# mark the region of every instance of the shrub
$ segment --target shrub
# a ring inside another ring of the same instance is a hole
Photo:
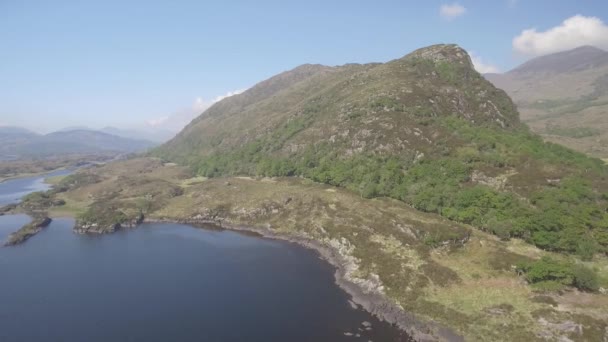
[[[526,280],[530,283],[537,283],[549,281],[553,281],[565,285],[572,285],[574,279],[569,264],[561,263],[548,257],[543,257],[542,259],[529,263],[521,264],[517,267],[525,273]]]
[[[573,286],[584,291],[597,291],[599,287],[599,281],[596,273],[583,265],[557,261],[548,257],[544,257],[537,261],[521,263],[517,266],[518,271],[524,273],[525,279],[537,289],[544,291],[557,291],[562,289],[567,286]]]
[[[574,278],[574,285],[578,288],[582,290],[589,291],[597,291],[599,288],[599,283],[598,279],[597,274],[590,269],[584,266],[580,265],[575,265],[572,270]]]

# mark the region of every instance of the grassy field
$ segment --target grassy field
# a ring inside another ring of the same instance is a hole
[[[52,185],[56,185],[60,183],[66,176],[64,175],[57,175],[59,176],[54,176],[48,177],[44,179],[44,182]]]

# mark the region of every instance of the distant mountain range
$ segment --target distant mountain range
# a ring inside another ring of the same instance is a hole
[[[534,131],[543,135],[545,139],[603,158],[608,158],[608,52],[592,46],[583,46],[568,51],[551,54],[533,59],[504,74],[489,74],[483,75],[496,86],[505,90],[515,101],[521,114],[521,119],[529,125]]]
[[[97,131],[130,139],[145,140],[162,143],[167,141],[176,135],[176,132],[169,130],[148,130],[126,129],[118,128],[109,126],[99,129],[95,129],[84,126],[70,126],[58,130],[58,132],[73,131],[78,130]]]
[[[155,142],[162,143],[167,141],[175,136],[177,133],[169,130],[164,130],[148,131],[128,129],[122,129],[114,127],[103,127],[100,131],[105,133],[114,135],[126,138],[143,140],[147,140]]]
[[[67,130],[63,130],[43,135],[38,134],[19,127],[0,127],[0,160],[4,160],[24,158],[34,158],[73,154],[77,154],[100,153],[104,152],[127,153],[144,151],[149,148],[153,147],[155,143],[146,140],[127,138],[99,131],[81,129]]]

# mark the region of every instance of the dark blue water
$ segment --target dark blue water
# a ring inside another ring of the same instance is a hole
[[[294,244],[226,231],[209,230],[174,224],[146,224],[135,230],[123,231],[107,236],[85,236],[72,233],[73,219],[55,219],[48,228],[19,246],[0,248],[0,341],[100,341],[398,341],[407,339],[397,329],[350,305],[349,296],[335,285],[332,267],[319,259],[315,253]],[[69,171],[61,171],[47,176],[26,178],[0,183],[0,198],[11,203],[29,192],[48,189],[43,178]],[[0,240],[29,221],[26,215],[0,215]],[[366,330],[362,322],[371,322],[372,330]]]
[[[108,236],[85,236],[72,234],[72,219],[57,219],[44,231],[20,246],[0,249],[0,341],[316,341],[395,341],[401,338],[396,330],[361,310],[352,308],[348,302],[349,296],[334,284],[332,267],[319,259],[316,254],[294,244],[244,235],[235,232],[206,230],[178,224],[146,224],[133,231],[124,231]],[[372,331],[366,331],[361,325],[365,321],[372,322]],[[362,335],[347,336],[345,332]]]
[[[0,182],[0,206],[3,206],[7,204],[18,202],[20,198],[32,192],[49,190],[50,186],[44,182],[44,178],[61,175],[66,175],[72,172],[72,170],[64,169],[66,170],[59,170],[40,176],[29,177],[21,178]]]

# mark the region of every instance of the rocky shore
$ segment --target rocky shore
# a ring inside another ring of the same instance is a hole
[[[81,220],[77,221],[73,229],[74,232],[78,234],[110,234],[124,228],[133,228],[142,223],[145,219],[144,215],[141,213],[134,218],[121,223],[116,223],[102,224],[97,222],[93,222]]]
[[[14,246],[20,244],[24,242],[28,239],[37,234],[49,225],[52,221],[52,219],[46,216],[41,217],[33,218],[33,221],[25,225],[17,231],[10,234],[7,240],[4,244],[4,246]]]
[[[363,282],[357,281],[349,276],[349,268],[351,264],[348,257],[341,253],[339,248],[331,244],[323,243],[306,236],[298,234],[284,234],[273,231],[270,227],[262,228],[231,224],[229,220],[216,216],[211,217],[200,217],[181,219],[147,218],[142,222],[149,223],[177,223],[203,227],[215,227],[223,229],[253,233],[265,238],[277,239],[294,243],[316,251],[320,257],[336,268],[335,277],[335,283],[352,297],[352,301],[380,319],[396,326],[407,333],[415,341],[425,342],[436,341],[446,341],[455,342],[464,341],[464,338],[452,330],[435,322],[423,320],[405,311],[405,309],[389,300],[373,282]]]
[[[0,207],[0,216],[11,213],[13,210],[17,208],[17,204],[9,204],[2,207]]]

